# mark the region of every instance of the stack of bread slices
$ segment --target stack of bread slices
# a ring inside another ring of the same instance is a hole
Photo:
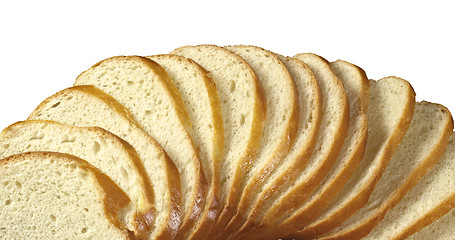
[[[78,76],[74,85],[47,98],[31,113],[27,120],[14,123],[0,133],[0,239],[209,239],[232,240],[249,239],[455,239],[455,137],[452,117],[448,109],[441,105],[428,102],[416,102],[414,88],[405,80],[394,76],[372,81],[360,67],[341,60],[330,62],[315,54],[304,52],[289,58],[255,46],[238,45],[232,46],[199,45],[180,47],[168,54],[148,56],[117,56],[100,61]]]

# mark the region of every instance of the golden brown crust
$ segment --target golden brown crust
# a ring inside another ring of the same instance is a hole
[[[453,120],[448,110],[444,106],[444,111],[450,115],[446,115],[449,118],[442,134],[432,150],[426,153],[426,158],[420,162],[419,166],[412,171],[408,176],[404,176],[403,182],[396,191],[379,206],[375,210],[375,212],[354,226],[336,233],[326,236],[320,239],[359,239],[366,236],[385,216],[388,210],[397,205],[405,196],[419,181],[439,160],[442,156],[448,144],[449,137],[451,136],[453,128]]]
[[[170,195],[168,201],[170,201],[170,213],[167,226],[162,232],[157,234],[157,239],[171,239],[176,235],[181,223],[181,194],[180,175],[173,161],[168,156],[158,143],[154,139],[147,135],[149,141],[159,152],[160,156],[162,156],[162,163],[166,172],[165,176],[167,177],[166,181],[168,184]],[[38,105],[38,106],[30,115],[28,119],[29,121],[35,119],[38,112],[46,106],[53,99],[63,97],[70,94],[74,91],[93,96],[102,101],[111,108],[140,129],[142,129],[133,118],[128,109],[127,109],[108,94],[91,85],[82,85],[68,88],[61,91],[48,98]]]
[[[298,233],[298,237],[309,238],[315,238],[324,234],[342,224],[348,217],[353,215],[355,212],[366,204],[376,184],[379,180],[393,154],[404,136],[412,120],[415,103],[415,93],[408,81],[402,80],[407,86],[407,102],[403,103],[405,105],[403,114],[399,120],[396,129],[388,138],[384,145],[384,147],[380,153],[381,157],[377,157],[379,166],[375,175],[367,181],[357,193],[355,198],[351,198],[346,204],[339,206],[335,212],[321,220],[309,225],[300,231]],[[296,233],[292,235],[297,235]]]
[[[280,141],[275,150],[271,155],[265,167],[261,169],[249,179],[245,179],[246,185],[243,190],[239,201],[239,205],[236,210],[236,213],[218,237],[226,239],[229,235],[233,235],[245,222],[245,216],[251,203],[256,200],[256,196],[255,192],[262,186],[278,165],[287,152],[291,149],[297,133],[299,117],[299,105],[296,87],[292,77],[285,66],[275,54],[267,50],[253,46],[240,46],[243,47],[251,47],[269,53],[271,58],[277,63],[279,63],[283,71],[287,73],[287,78],[282,80],[284,84],[288,85],[292,92],[288,97],[290,101],[290,115],[288,120],[286,129],[283,132],[283,136]]]

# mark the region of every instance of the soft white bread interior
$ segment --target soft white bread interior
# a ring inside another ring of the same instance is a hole
[[[262,88],[254,72],[244,59],[224,48],[212,45],[200,45],[198,46],[185,46],[172,51],[172,54],[180,55],[192,59],[205,69],[210,72],[213,80],[217,87],[221,105],[222,111],[225,136],[225,154],[222,160],[220,172],[221,176],[220,197],[220,205],[221,209],[217,221],[211,231],[210,235],[217,234],[221,231],[231,218],[235,212],[240,196],[238,189],[242,178],[246,173],[257,152],[262,134],[265,119],[266,105],[266,99]]]
[[[423,239],[454,239],[453,223],[453,211],[449,212],[455,207],[455,190],[453,186],[455,185],[455,134],[452,133],[449,140],[448,145],[442,157],[430,172],[424,176],[408,194],[393,208],[388,212],[383,220],[367,235],[365,239],[391,240],[406,239],[420,240]],[[446,216],[437,221],[435,221],[445,214]]]
[[[414,110],[415,102],[415,94],[410,84],[405,80],[395,77],[389,77],[376,81],[370,80],[370,102],[367,113],[368,121],[368,130],[367,141],[364,156],[356,171],[348,182],[340,192],[324,211],[313,221],[298,232],[299,236],[304,236],[307,238],[315,238],[333,229],[345,221],[366,203],[374,187],[388,164],[389,160],[403,138],[411,122]]]
[[[156,141],[144,132],[134,120],[128,110],[109,95],[92,86],[79,86],[62,90],[43,101],[29,116],[29,120],[50,120],[59,122],[65,124],[77,126],[97,126],[105,129],[120,137],[133,146],[141,159],[147,175],[153,185],[156,213],[155,220],[143,217],[137,219],[139,224],[153,231],[148,235],[153,239],[169,239],[174,237],[177,233],[181,220],[181,191],[179,174],[175,165]]]
[[[405,136],[392,157],[385,171],[380,179],[366,204],[345,222],[333,230],[323,235],[322,239],[346,238],[355,239],[359,239],[367,235],[377,224],[384,216],[389,209],[396,205],[413,186],[422,178],[424,174],[434,166],[443,154],[453,129],[453,122],[452,117],[448,109],[443,106],[426,102],[420,102],[416,104],[412,122]]]
[[[134,149],[127,143],[111,133],[101,128],[95,127],[86,128],[67,125],[51,121],[30,120],[16,123],[3,130],[0,134],[0,159],[8,156],[31,151],[37,151],[58,152],[73,155],[85,160],[108,176],[127,194],[131,201],[125,212],[121,216],[125,223],[127,228],[135,232],[137,236],[145,233],[139,232],[145,230],[135,220],[139,218],[147,217],[152,218],[156,214],[154,200],[153,189],[139,157]]]
[[[241,193],[241,197],[239,203],[236,213],[230,221],[225,227],[221,235],[226,238],[236,232],[245,222],[263,186],[264,182],[283,160],[283,156],[289,151],[295,139],[298,124],[299,110],[299,103],[294,81],[288,70],[276,54],[255,46],[238,45],[225,47],[243,58],[252,68],[264,89],[267,100],[267,106],[266,117],[263,135],[258,150],[258,154],[254,160],[247,174],[243,176],[242,181],[238,189]]]
[[[0,196],[0,234],[2,239],[134,239],[133,235],[129,233],[118,217],[130,201],[126,194],[108,177],[99,170],[81,159],[70,155],[47,152],[30,152],[4,158],[0,162],[0,180],[2,188]]]

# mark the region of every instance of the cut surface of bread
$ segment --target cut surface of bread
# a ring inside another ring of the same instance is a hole
[[[347,133],[349,121],[349,117],[348,100],[341,80],[336,77],[327,61],[318,55],[308,53],[296,55],[295,57],[308,65],[314,74],[318,82],[321,91],[323,104],[322,109],[322,116],[321,123],[314,150],[306,166],[296,179],[271,206],[267,207],[267,211],[264,215],[262,226],[273,226],[290,216],[298,209],[299,205],[302,201],[306,200],[319,184],[326,176],[333,165],[338,155]],[[271,227],[266,230],[272,230]]]
[[[0,181],[2,185],[2,190],[0,194],[0,238],[5,239],[134,239],[132,235],[128,233],[118,216],[123,209],[128,205],[130,200],[124,192],[108,177],[96,168],[79,158],[65,154],[46,152],[30,152],[8,157],[0,160]]]
[[[329,205],[314,221],[295,234],[310,239],[315,238],[333,229],[344,222],[366,203],[373,189],[386,167],[392,155],[403,138],[411,122],[414,110],[415,102],[415,94],[412,88],[408,82],[402,79],[395,77],[387,77],[377,81],[370,80],[370,100],[367,113],[368,121],[368,126],[367,141],[363,158],[356,171],[344,187]]]
[[[139,232],[146,230],[141,228],[140,223],[135,223],[135,219],[148,218],[154,219],[155,209],[153,190],[141,161],[136,152],[130,145],[111,133],[101,128],[95,127],[85,128],[72,126],[50,121],[31,120],[16,123],[3,130],[0,134],[0,159],[9,156],[26,152],[35,151],[58,152],[73,155],[85,160],[108,176],[127,194],[131,201],[128,207],[122,217],[123,218],[127,228],[133,230],[138,237],[147,233]]]
[[[225,154],[222,160],[220,172],[221,176],[220,197],[220,205],[221,209],[216,222],[211,231],[210,235],[218,234],[222,230],[234,214],[240,197],[238,190],[242,178],[246,173],[257,152],[262,134],[265,119],[266,105],[266,99],[262,88],[254,72],[244,59],[224,48],[212,45],[200,45],[198,46],[187,46],[179,48],[173,51],[172,54],[180,55],[191,59],[195,61],[210,73],[217,87],[220,100],[223,118],[223,123],[225,135]]]
[[[205,207],[208,187],[204,174],[204,170],[197,152],[189,135],[191,123],[182,100],[178,91],[163,68],[152,60],[143,57],[133,56],[119,56],[102,60],[78,76],[74,84],[75,86],[86,85],[92,85],[110,95],[129,110],[136,122],[151,136],[159,143],[176,165],[180,173],[182,190],[183,216],[182,224],[179,230],[181,234],[188,233],[199,218],[210,218],[213,214],[203,211]]]
[[[455,207],[455,190],[453,186],[455,185],[455,134],[452,133],[445,151],[442,157],[430,172],[426,174],[398,204],[387,213],[385,217],[364,239],[379,239],[377,240],[418,239],[454,239],[453,230],[453,212],[449,212]],[[447,214],[446,216],[438,220],[443,214]]]
[[[297,92],[295,88],[295,84],[291,74],[276,54],[255,46],[238,45],[225,47],[243,58],[251,67],[256,74],[264,89],[267,100],[267,106],[266,117],[263,135],[258,149],[258,153],[248,172],[243,177],[238,191],[241,191],[241,195],[238,208],[236,213],[221,233],[222,239],[226,239],[234,233],[245,223],[246,217],[250,211],[265,181],[281,162],[283,157],[290,149],[295,139],[299,117],[299,106]]]
[[[172,239],[177,233],[181,219],[181,191],[179,174],[175,165],[156,141],[144,132],[134,120],[127,109],[116,101],[111,96],[92,86],[79,86],[65,89],[46,99],[30,114],[29,120],[50,120],[59,122],[65,124],[84,127],[91,126],[97,126],[105,129],[120,137],[133,146],[141,159],[145,170],[153,186],[154,197],[156,206],[156,212],[155,221],[146,218],[138,219],[145,228],[154,228],[149,235],[151,239]]]
[[[207,211],[217,210],[220,191],[220,160],[223,156],[224,140],[224,132],[220,102],[218,96],[216,87],[209,73],[192,60],[176,55],[168,54],[162,55],[148,56],[148,58],[160,64],[168,74],[173,83],[178,90],[188,113],[189,119],[192,123],[191,127],[190,135],[198,151],[201,161],[206,173],[207,180],[210,185],[206,207]],[[190,239],[203,239],[208,232],[208,228],[214,223],[214,218],[205,219],[201,218],[189,235]],[[213,210],[207,209],[208,208],[213,208]]]
[[[322,109],[322,98],[317,81],[310,68],[300,60],[277,55],[292,75],[296,86],[299,104],[299,119],[295,141],[289,152],[287,153],[282,162],[261,187],[260,193],[253,204],[245,215],[247,221],[242,227],[238,233],[238,237],[251,239],[258,234],[254,231],[250,231],[256,224],[257,219],[261,219],[263,211],[266,211],[268,205],[274,202],[287,187],[291,184],[306,165],[307,161],[311,155],[315,144],[321,121]]]
[[[286,236],[302,228],[317,216],[330,202],[347,182],[362,159],[365,148],[367,135],[367,110],[369,102],[369,94],[370,90],[369,81],[363,70],[354,65],[344,61],[331,62],[330,65],[334,73],[342,82],[348,98],[349,102],[350,119],[348,133],[339,155],[328,175],[319,185],[307,200],[301,203],[296,212],[288,218],[279,223],[274,231],[278,236]]]
[[[426,102],[421,102],[416,104],[412,122],[405,136],[396,151],[393,155],[385,171],[375,187],[367,203],[344,223],[328,233],[323,235],[320,239],[359,239],[367,235],[373,228],[384,216],[386,212],[400,201],[404,196],[422,177],[425,173],[435,165],[442,155],[444,151],[453,128],[453,121],[450,112],[443,106]]]

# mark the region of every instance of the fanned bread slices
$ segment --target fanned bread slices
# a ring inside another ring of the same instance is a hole
[[[235,212],[241,194],[238,190],[241,184],[241,180],[248,170],[257,153],[261,138],[265,119],[266,105],[266,99],[262,88],[254,72],[244,59],[224,48],[212,45],[201,45],[197,46],[187,46],[176,49],[171,53],[190,58],[209,71],[217,87],[222,109],[224,129],[225,133],[225,154],[222,160],[220,172],[221,176],[220,201],[221,212],[218,214],[218,218],[211,231],[210,236],[217,234],[224,228]]]
[[[129,110],[133,117],[146,133],[153,137],[163,148],[176,165],[180,173],[182,190],[183,216],[182,224],[179,230],[180,234],[186,235],[200,218],[206,219],[212,217],[214,209],[210,208],[210,212],[204,211],[206,205],[208,186],[204,174],[210,174],[209,169],[204,169],[197,152],[189,135],[191,123],[182,100],[176,88],[163,68],[152,60],[143,57],[133,56],[119,56],[106,59],[101,61],[79,75],[74,84],[75,86],[84,85],[92,85],[110,95]]]
[[[305,166],[313,150],[315,144],[321,121],[322,109],[322,98],[317,81],[311,70],[306,64],[299,60],[278,55],[293,77],[298,92],[299,106],[299,122],[298,124],[296,138],[291,149],[286,155],[281,163],[264,184],[254,203],[250,208],[245,222],[236,236],[248,239],[252,239],[259,234],[252,229],[256,224],[268,207],[271,204],[281,195],[284,190],[289,187]]]
[[[181,191],[179,174],[174,164],[155,140],[145,133],[133,119],[128,110],[117,102],[111,96],[92,86],[79,86],[63,90],[48,98],[39,105],[29,116],[29,120],[51,120],[70,125],[79,126],[98,126],[107,130],[120,137],[133,146],[141,160],[147,175],[152,183],[156,207],[156,214],[155,219],[141,218],[137,219],[139,224],[143,225],[144,229],[149,229],[153,227],[152,231],[149,235],[149,239],[172,239],[177,233],[181,220]]]
[[[369,81],[363,70],[352,64],[342,61],[331,62],[330,65],[335,74],[342,82],[349,101],[350,121],[347,136],[336,161],[333,166],[328,175],[319,185],[307,200],[303,201],[294,213],[288,218],[279,223],[275,229],[274,234],[282,236],[286,236],[300,229],[313,220],[331,201],[346,183],[352,175],[363,157],[367,136],[367,110],[369,102],[369,96],[370,90]]]
[[[363,207],[341,225],[329,232],[323,235],[320,239],[360,239],[369,233],[373,228],[384,216],[387,211],[402,199],[407,192],[418,182],[425,173],[435,165],[442,155],[444,151],[453,128],[453,121],[450,112],[444,107],[440,105],[425,102],[421,102],[416,104],[412,122],[406,134],[395,153],[393,155],[385,171],[375,187],[366,205]]]
[[[368,123],[367,143],[365,149],[364,156],[356,171],[348,182],[340,192],[324,211],[311,223],[295,234],[310,239],[315,238],[333,229],[344,222],[366,203],[377,182],[385,169],[392,155],[403,138],[411,122],[414,110],[415,102],[415,94],[410,84],[405,80],[395,77],[389,77],[376,81],[370,80],[370,102],[367,113]]]
[[[454,239],[454,231],[453,210],[450,212],[455,206],[455,134],[452,133],[449,140],[448,145],[442,157],[430,172],[426,174],[398,204],[387,213],[385,217],[364,239],[385,240],[412,239],[414,240],[431,239],[437,240]]]
[[[0,134],[0,159],[8,156],[26,152],[35,151],[60,152],[76,156],[87,161],[91,164],[99,169],[108,176],[127,194],[131,201],[123,216],[126,226],[134,231],[137,236],[143,235],[142,231],[146,230],[141,228],[140,224],[136,223],[134,219],[148,218],[153,219],[156,213],[155,208],[153,190],[142,163],[135,150],[127,143],[111,133],[103,129],[96,127],[84,128],[61,124],[56,122],[48,121],[31,121],[17,122],[3,130]]]
[[[298,209],[300,203],[309,197],[310,195],[329,172],[335,161],[338,155],[347,133],[349,121],[348,100],[341,80],[336,77],[327,61],[321,57],[314,54],[300,54],[295,57],[301,60],[307,64],[313,72],[318,82],[322,95],[322,99],[323,103],[321,125],[317,138],[315,148],[306,166],[296,179],[271,206],[268,206],[263,220],[262,227],[267,226],[273,226],[285,219]],[[275,229],[274,227],[267,230]]]
[[[0,194],[0,238],[5,239],[136,239],[125,228],[118,217],[128,204],[130,200],[124,192],[108,177],[99,170],[79,158],[66,154],[42,152],[31,152],[8,157],[0,161],[0,181],[2,185],[2,190]]]
[[[264,89],[267,100],[267,109],[264,130],[260,145],[258,149],[258,154],[246,175],[244,176],[238,189],[241,193],[240,201],[236,213],[220,234],[221,239],[226,239],[240,228],[245,221],[251,207],[254,203],[259,193],[264,182],[281,162],[283,157],[290,149],[295,139],[298,124],[299,110],[298,96],[293,78],[286,67],[278,57],[273,53],[255,46],[250,46],[238,45],[225,47],[243,58],[252,67]]]
[[[169,54],[163,55],[148,56],[148,58],[160,64],[169,75],[175,86],[178,90],[188,113],[192,128],[189,132],[192,139],[197,149],[206,173],[205,175],[210,186],[206,207],[206,211],[213,211],[208,208],[217,209],[220,190],[220,160],[223,156],[224,140],[224,130],[220,102],[216,87],[209,73],[192,60],[176,55]],[[201,218],[189,235],[187,239],[203,239],[208,234],[208,230],[214,223],[215,218]],[[181,236],[176,237],[181,239]]]

